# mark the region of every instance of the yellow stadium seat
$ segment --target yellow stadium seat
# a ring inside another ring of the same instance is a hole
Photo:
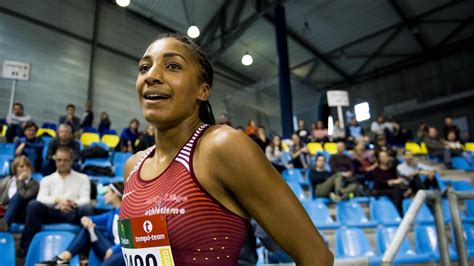
[[[117,146],[120,141],[120,139],[117,135],[113,135],[105,134],[104,136],[103,134],[101,141],[105,143],[108,147],[113,149],[114,148]]]
[[[419,145],[415,142],[407,142],[405,145],[405,150],[409,151],[414,155],[422,154],[421,153],[421,149]]]
[[[0,136],[5,136],[6,134],[6,133],[8,126],[6,125],[2,125],[2,130],[1,128]]]
[[[420,153],[418,154],[423,155],[427,155],[428,153],[428,151],[425,143],[421,143],[420,148]]]
[[[87,133],[82,133],[80,139],[82,143],[84,146],[88,146],[94,142],[99,142],[100,140],[100,138],[98,134],[94,133],[86,132]]]
[[[332,154],[337,154],[337,144],[333,142],[326,142],[324,145],[324,150],[326,150],[329,154],[334,155]]]
[[[474,142],[469,142],[465,143],[465,151],[470,151],[474,152]]]
[[[52,137],[56,137],[56,131],[52,129],[46,128],[39,128],[36,135],[38,136],[36,137],[39,137],[45,134],[45,133],[50,136]]]
[[[321,144],[322,143],[314,142],[309,142],[307,146],[310,154],[313,155],[314,155],[318,152],[323,150],[323,148]]]
[[[282,146],[284,151],[289,151],[289,147],[288,143],[284,142],[282,142]]]
[[[137,138],[134,144],[135,148],[136,147],[139,145],[140,141],[141,140]]]

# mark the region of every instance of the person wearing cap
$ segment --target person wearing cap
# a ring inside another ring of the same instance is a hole
[[[102,214],[89,217],[85,216],[81,218],[81,223],[83,227],[70,244],[67,249],[49,261],[40,262],[41,265],[55,265],[68,264],[70,259],[76,255],[81,253],[86,247],[91,247],[95,253],[97,257],[103,260],[102,265],[125,265],[122,255],[120,246],[117,223],[122,199],[124,186],[123,182],[110,183],[106,188],[105,202],[113,206],[113,210]]]

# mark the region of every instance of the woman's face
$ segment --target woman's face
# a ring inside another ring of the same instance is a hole
[[[295,144],[299,144],[300,142],[300,137],[298,135],[294,134],[292,136],[292,140]]]
[[[26,138],[29,139],[34,139],[36,137],[36,133],[37,131],[35,127],[32,126],[25,129],[24,133]]]
[[[379,155],[379,161],[380,163],[385,165],[388,164],[388,163],[390,159],[389,155],[385,152],[380,152]]]
[[[25,172],[31,172],[31,170],[26,164],[22,162],[23,163],[19,163],[16,168],[16,176],[18,176]]]
[[[152,43],[147,49],[143,57],[139,62],[139,72],[136,84],[136,88],[139,100],[145,119],[158,128],[166,124],[176,124],[194,115],[198,118],[198,110],[200,101],[207,100],[210,95],[210,89],[208,84],[201,82],[200,77],[201,67],[195,56],[185,44],[174,38],[163,38]]]
[[[111,204],[114,198],[118,196],[117,195],[110,187],[107,187],[107,191],[105,195],[104,194],[105,201],[107,204]]]
[[[139,125],[138,124],[136,121],[134,121],[130,123],[130,128],[134,130],[137,130]]]
[[[274,136],[273,139],[273,144],[276,146],[280,145],[281,141],[280,137],[278,136]]]

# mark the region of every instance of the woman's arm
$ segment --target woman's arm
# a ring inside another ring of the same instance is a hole
[[[209,147],[209,161],[215,165],[211,171],[211,176],[218,180],[224,189],[231,192],[248,213],[255,218],[260,225],[293,257],[298,265],[333,265],[333,256],[326,246],[322,238],[296,197],[278,173],[272,166],[257,145],[244,135],[234,130],[225,128],[220,128],[209,134],[212,141]]]

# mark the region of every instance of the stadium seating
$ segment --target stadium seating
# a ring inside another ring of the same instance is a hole
[[[36,234],[32,241],[28,250],[25,262],[25,266],[34,266],[36,262],[44,261],[51,259],[56,255],[65,250],[70,242],[72,241],[75,236],[73,233],[60,231],[50,231],[46,232],[40,232]],[[79,260],[78,256],[74,256],[70,262],[70,265],[79,265]]]
[[[101,141],[106,144],[109,148],[109,149],[113,149],[119,144],[120,140],[120,138],[116,135],[115,135],[106,134],[102,136]]]
[[[335,250],[336,258],[348,258],[367,257],[371,257],[376,255],[368,239],[364,233],[362,229],[354,227],[346,227],[344,226],[336,230],[335,245]]]
[[[311,155],[315,155],[316,153],[324,150],[321,144],[322,143],[316,142],[310,142],[309,144],[308,142],[307,148],[308,146],[308,150],[310,154]]]
[[[464,149],[465,151],[469,151],[474,152],[474,142],[467,142],[466,144],[465,142]]]
[[[377,221],[379,224],[388,225],[397,225],[401,222],[401,218],[397,210],[392,201],[386,198],[381,198],[377,200],[374,199],[370,201],[370,214],[372,219]]]
[[[434,219],[433,215],[427,205],[424,202],[421,207],[416,216],[414,222],[420,224],[432,224],[434,223]],[[407,212],[412,202],[412,199],[404,199],[402,205],[404,214]]]
[[[42,226],[42,231],[67,231],[72,233],[76,233],[80,230],[80,226],[78,225],[71,224],[67,223],[58,223],[54,224],[46,224]],[[14,233],[22,233],[24,229],[24,224],[13,223],[9,228],[9,232]]]
[[[90,127],[84,127],[82,130],[83,133],[97,133],[98,135],[98,130],[96,128]]]
[[[451,163],[453,168],[458,170],[469,171],[474,171],[474,164],[470,164],[464,157],[455,157],[451,158]]]
[[[419,225],[414,227],[414,234],[416,246],[417,253],[424,254],[428,253],[433,261],[439,262],[440,258],[437,235],[435,227],[432,225]],[[457,260],[457,252],[453,249],[451,245],[448,245],[448,251],[450,256],[450,260],[453,261]]]
[[[324,144],[324,150],[326,151],[331,155],[336,154],[337,152],[337,144],[333,142],[327,142],[325,143]]]
[[[12,159],[13,159],[15,151],[15,144],[13,143],[0,143],[0,155],[8,156]]]
[[[102,195],[98,195],[97,197],[97,201],[96,208],[99,209],[108,210],[113,209],[113,206],[106,203],[105,201],[105,197]]]
[[[50,128],[39,128],[37,132],[36,136],[39,137],[46,135],[50,136],[51,137],[56,137],[56,131]]]
[[[124,175],[124,164],[120,163],[117,163],[113,165],[114,176],[119,177],[123,177]]]
[[[307,198],[303,189],[299,183],[297,182],[291,181],[286,183],[288,184],[288,185],[293,192],[300,201],[305,199]]]
[[[113,155],[113,164],[119,163],[124,164],[128,159],[128,158],[132,156],[132,153],[122,152],[115,152]]]
[[[10,156],[2,155],[0,155],[0,177],[6,176],[10,174]]]
[[[377,223],[373,220],[369,220],[365,214],[363,209],[359,203],[352,199],[350,200],[341,202],[336,205],[336,215],[337,219],[341,224],[349,226],[366,227],[375,227]]]
[[[6,134],[6,130],[7,132],[8,126],[6,125],[2,125],[2,127],[0,131],[0,136],[4,137]]]
[[[447,189],[447,187],[445,183],[438,172],[437,174],[436,172],[435,176],[436,182],[437,180],[438,186],[440,191],[443,192]],[[421,182],[425,182],[424,181],[427,177],[423,175],[420,175],[420,178]]]
[[[32,174],[32,178],[38,182],[40,182],[43,177],[43,175],[41,173],[37,172],[36,172]]]
[[[55,131],[57,130],[57,124],[52,122],[44,122],[41,127],[44,128],[51,129]]]
[[[416,253],[414,247],[410,241],[408,237],[405,237],[394,259],[394,264],[407,264],[426,263],[430,261],[430,254],[428,253],[420,254]],[[376,245],[377,251],[381,258],[388,247],[392,242],[396,233],[397,227],[389,226],[378,226],[376,230]]]
[[[52,137],[47,136],[43,136],[40,138],[42,138],[44,145],[42,156],[43,160],[46,159],[49,147],[49,144],[52,139]]]
[[[309,179],[304,177],[302,173],[303,170],[304,172],[304,169],[292,168],[294,169],[285,169],[282,173],[282,175],[285,181],[290,182],[296,182],[301,183],[299,184],[303,186],[307,186],[310,184]]]
[[[0,232],[0,265],[4,265],[7,266],[12,265],[16,265],[16,261],[15,243],[12,234],[5,232]]]
[[[93,249],[91,248],[89,252],[88,262],[88,266],[100,266],[102,262],[96,255]]]
[[[100,138],[98,134],[96,133],[86,132],[81,134],[80,140],[83,146],[87,146],[86,147],[90,145],[94,142],[100,142]]]
[[[406,142],[405,145],[405,150],[409,151],[414,155],[419,155],[421,153],[421,149],[417,142]]]
[[[428,154],[428,150],[426,144],[427,143],[422,142],[420,145],[420,155],[426,155]]]
[[[104,184],[108,184],[116,182],[120,182],[124,180],[123,176],[109,177],[111,176],[89,176],[90,180],[97,183]]]
[[[340,222],[335,222],[330,215],[329,210],[323,200],[318,199],[314,200],[305,200],[301,202],[314,224],[318,229],[335,229],[340,226]]]

